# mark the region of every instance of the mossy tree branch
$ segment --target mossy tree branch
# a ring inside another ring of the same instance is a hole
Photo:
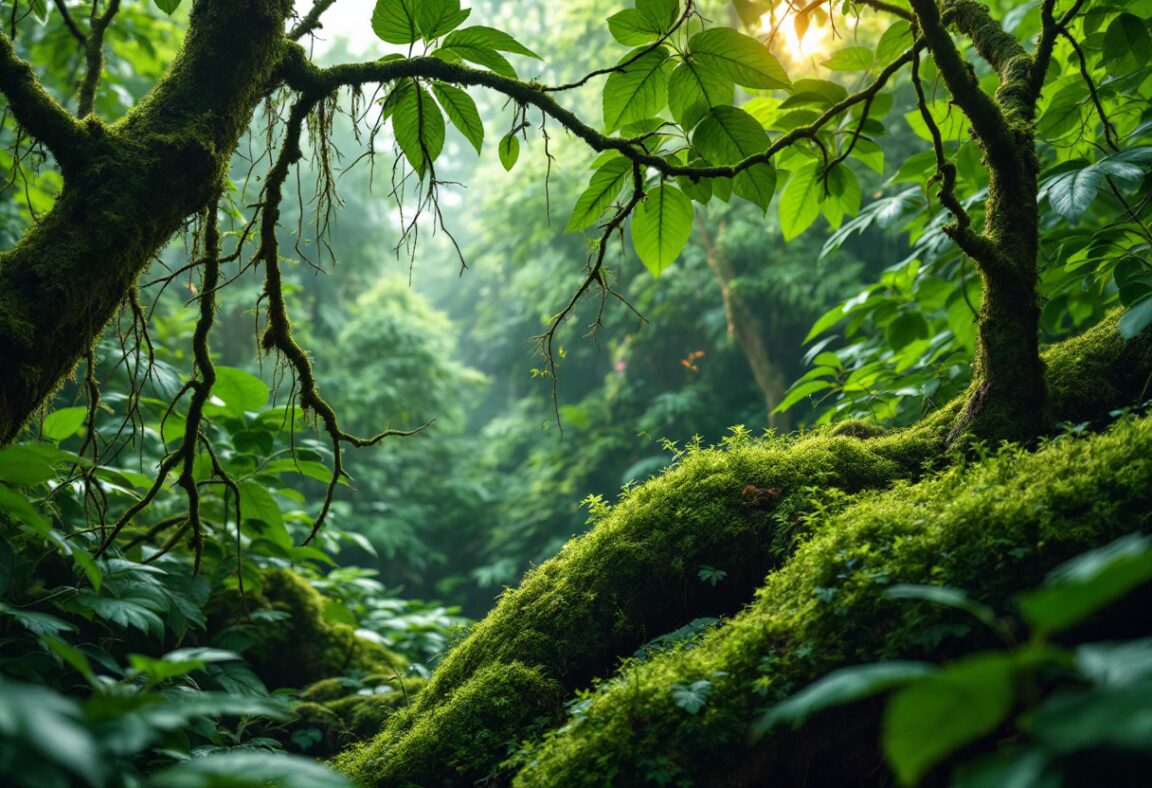
[[[104,65],[103,46],[107,30],[120,7],[120,0],[110,0],[107,8],[103,14],[98,13],[99,3],[93,0],[89,31],[83,41],[85,50],[85,76],[81,84],[77,112],[77,116],[82,118],[92,113],[97,90],[102,74]],[[76,26],[73,20],[72,27]]]

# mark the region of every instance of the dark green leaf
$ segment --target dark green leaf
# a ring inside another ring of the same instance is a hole
[[[432,82],[432,89],[448,117],[453,124],[480,154],[483,145],[484,127],[475,103],[467,92],[454,86],[440,82]]]
[[[156,5],[164,12],[170,15],[178,8],[182,1],[183,0],[156,0]]]
[[[1134,338],[1152,324],[1152,294],[1132,304],[1124,313],[1119,320],[1117,328],[1121,336],[1128,340]]]
[[[401,45],[414,43],[420,36],[415,7],[421,0],[377,0],[371,19],[372,29],[380,39],[388,43]]]
[[[397,142],[409,163],[422,178],[443,150],[446,130],[443,115],[430,94],[419,85],[406,94],[398,102],[392,121]]]

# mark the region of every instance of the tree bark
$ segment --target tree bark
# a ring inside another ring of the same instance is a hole
[[[291,0],[197,0],[185,45],[169,72],[130,115],[110,127],[95,119],[66,124],[35,81],[30,68],[15,56],[8,41],[0,54],[0,83],[18,120],[33,118],[53,132],[45,142],[61,164],[66,183],[52,210],[12,249],[0,254],[0,446],[13,440],[27,420],[70,373],[134,287],[137,278],[190,214],[203,209],[226,177],[228,163],[282,57],[285,45],[284,23],[292,9]],[[23,94],[8,87],[19,78],[28,83]]]

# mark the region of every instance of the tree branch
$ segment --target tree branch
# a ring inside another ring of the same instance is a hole
[[[87,145],[87,136],[83,126],[74,119],[69,112],[45,91],[29,63],[18,57],[9,37],[0,32],[0,90],[7,98],[13,115],[19,124],[32,136],[41,142],[56,158],[65,174],[82,162]]]
[[[87,37],[80,29],[71,14],[63,0],[54,0],[55,5],[61,15],[66,27],[73,36],[82,46],[86,45]]]
[[[291,40],[296,41],[322,27],[321,17],[337,0],[315,0],[314,4],[310,11],[292,28],[287,37]]]
[[[94,1],[90,23],[90,30],[85,42],[85,57],[86,65],[85,75],[80,91],[77,112],[77,116],[82,118],[92,113],[97,89],[102,75],[104,63],[103,46],[106,32],[113,18],[119,10],[120,0],[110,0],[109,6],[103,15],[97,15],[98,6]]]

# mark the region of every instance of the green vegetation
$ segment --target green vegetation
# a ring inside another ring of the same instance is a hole
[[[0,0],[0,745],[0,783],[20,786],[847,785],[1073,786],[1142,784],[1149,770],[1152,441],[1152,3],[1102,0],[831,2],[688,0],[379,0],[358,11],[344,0]]]

